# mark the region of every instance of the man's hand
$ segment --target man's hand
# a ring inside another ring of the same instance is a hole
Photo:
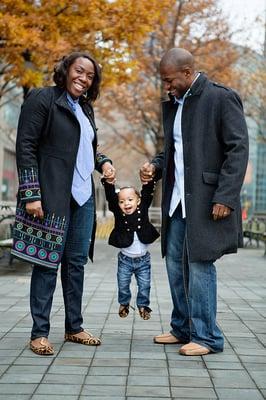
[[[108,183],[113,184],[115,183],[116,179],[116,171],[112,164],[109,162],[105,162],[102,166],[102,170],[103,178],[105,178]]]
[[[216,203],[216,204],[213,205],[212,215],[214,220],[223,219],[227,217],[231,214],[231,209],[225,205]]]
[[[152,180],[155,175],[155,166],[152,164],[148,162],[147,162],[143,164],[143,165],[140,169],[140,177],[142,184],[146,184],[150,181]]]
[[[26,205],[26,212],[34,217],[40,218],[41,220],[44,216],[44,213],[42,207],[41,201],[35,201],[33,202],[28,202]]]

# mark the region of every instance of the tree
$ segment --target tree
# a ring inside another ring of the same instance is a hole
[[[249,49],[245,49],[245,53],[243,56],[243,50],[241,47],[239,50],[241,62],[237,63],[237,85],[241,90],[242,97],[245,105],[245,112],[246,116],[251,118],[257,124],[257,135],[254,137],[249,138],[251,139],[266,144],[266,94],[265,83],[266,79],[265,56],[259,54]]]
[[[109,86],[121,81],[125,82],[134,79],[134,74],[128,74],[129,70],[133,71],[135,66],[134,57],[131,56],[132,51],[136,51],[142,44],[148,32],[152,30],[155,21],[164,21],[164,9],[169,1],[165,0],[158,1],[152,0],[148,2],[140,0],[75,0],[2,0],[0,6],[0,82],[0,99],[17,85],[23,87],[25,94],[30,87],[40,86],[50,81],[54,64],[63,55],[73,50],[85,50],[91,52],[104,67],[105,85]]]
[[[163,138],[161,120],[161,113],[160,100],[163,96],[158,67],[161,56],[168,49],[175,46],[184,47],[190,50],[195,57],[196,63],[200,70],[207,72],[210,78],[231,86],[236,78],[233,66],[238,57],[238,53],[231,43],[231,35],[227,24],[217,6],[215,0],[195,0],[191,1],[179,0],[169,0],[167,9],[165,13],[166,19],[163,25],[158,19],[153,31],[146,41],[144,46],[133,50],[132,53],[138,62],[137,68],[138,76],[133,85],[123,82],[116,87],[112,87],[106,94],[106,98],[112,103],[112,107],[108,106],[103,110],[102,115],[108,123],[112,122],[112,114],[107,112],[114,109],[114,103],[127,122],[123,133],[117,131],[114,124],[113,128],[117,134],[127,142],[131,141],[133,149],[149,158],[161,150]]]

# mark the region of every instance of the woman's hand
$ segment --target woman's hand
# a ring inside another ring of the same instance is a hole
[[[26,210],[28,214],[33,215],[33,217],[36,217],[41,219],[45,216],[44,215],[42,207],[41,201],[35,201],[33,202],[28,202],[26,205]]]
[[[113,184],[115,183],[116,179],[116,171],[112,164],[109,162],[105,162],[102,166],[102,170],[103,178],[105,178],[108,183]]]

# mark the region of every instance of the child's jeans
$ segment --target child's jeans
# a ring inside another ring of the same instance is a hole
[[[139,257],[129,257],[125,255],[120,252],[118,254],[118,269],[117,273],[118,289],[118,302],[123,305],[127,305],[130,304],[131,296],[130,286],[131,280],[132,275],[134,274],[137,282],[138,290],[136,301],[138,307],[142,307],[149,306],[150,302],[150,288],[151,272],[150,253],[147,251],[146,255]]]

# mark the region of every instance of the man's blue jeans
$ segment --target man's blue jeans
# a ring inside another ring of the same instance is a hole
[[[171,320],[172,334],[176,337],[188,342],[192,341],[210,349],[211,351],[216,352],[223,351],[223,346],[224,342],[222,334],[216,323],[217,299],[217,287],[216,270],[212,261],[208,262],[190,262],[187,255],[185,239],[186,233],[186,220],[181,217],[180,207],[178,207],[173,216],[170,218],[167,237],[166,264],[173,305],[173,308]]]
[[[81,313],[84,275],[84,265],[87,263],[89,247],[91,238],[94,219],[94,201],[92,196],[81,208],[72,198],[70,217],[61,265],[61,278],[65,309],[65,333],[78,333],[83,330],[82,326],[83,320]],[[33,324],[31,336],[32,340],[39,337],[48,337],[50,329],[50,314],[52,305],[53,295],[55,290],[58,270],[35,265],[33,268],[31,280],[30,303]]]
[[[150,254],[148,251],[144,256],[132,258],[125,255],[120,252],[118,254],[118,269],[117,273],[118,289],[118,302],[123,305],[127,305],[130,304],[131,296],[130,286],[131,280],[132,275],[134,274],[137,282],[138,289],[136,301],[138,307],[142,307],[149,306],[150,302],[150,287],[151,273]]]

